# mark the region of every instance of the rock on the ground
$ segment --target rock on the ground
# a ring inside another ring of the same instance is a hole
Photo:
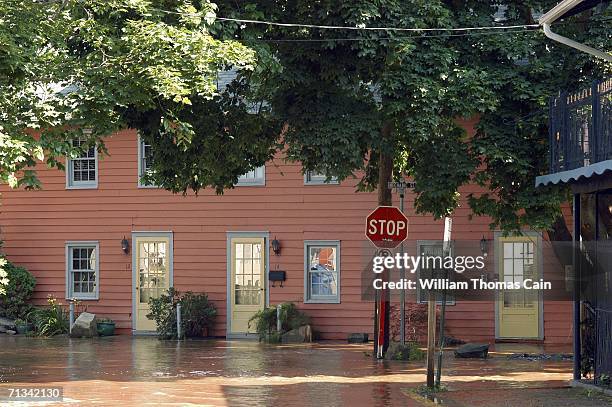
[[[468,343],[461,346],[455,350],[455,357],[462,358],[487,358],[489,348],[489,344]]]
[[[281,343],[299,343],[312,342],[313,335],[312,333],[312,329],[310,325],[305,325],[298,328],[294,329],[282,334],[281,339]]]
[[[367,343],[368,341],[368,333],[352,333],[348,335],[348,343]]]
[[[71,327],[70,336],[75,338],[82,337],[91,337],[98,336],[97,329],[97,322],[95,314],[84,312],[79,315],[79,316]]]
[[[0,326],[3,326],[7,328],[8,329],[15,328],[15,323],[12,319],[4,317],[0,317]]]
[[[17,332],[13,330],[7,330],[6,333],[10,335],[15,335]]]
[[[460,339],[449,336],[444,336],[444,344],[448,346],[461,345],[466,343],[466,342]]]

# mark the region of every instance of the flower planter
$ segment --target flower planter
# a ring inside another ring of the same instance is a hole
[[[32,323],[25,323],[23,324],[16,324],[16,332],[19,334],[26,334],[33,331],[34,329],[34,327]]]
[[[110,336],[114,335],[115,327],[115,322],[98,322],[97,325],[97,331],[100,336]]]

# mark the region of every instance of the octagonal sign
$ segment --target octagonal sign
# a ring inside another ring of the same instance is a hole
[[[407,238],[408,226],[408,219],[398,208],[391,206],[378,206],[366,219],[366,236],[377,248],[394,248]]]

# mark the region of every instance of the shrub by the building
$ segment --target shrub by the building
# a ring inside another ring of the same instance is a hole
[[[277,331],[277,307],[273,306],[265,308],[257,312],[249,321],[249,330],[253,325],[255,332],[259,335],[259,340],[271,343],[277,343],[281,341],[282,334],[310,323],[310,318],[305,314],[297,309],[294,303],[287,302],[280,304],[279,316],[281,323],[281,331]]]
[[[4,294],[0,294],[0,315],[8,318],[15,319],[19,318],[24,319],[31,310],[32,307],[29,301],[34,291],[36,283],[36,278],[23,267],[17,266],[12,263],[3,257],[0,257],[3,262],[2,268],[5,272],[8,283],[4,285]]]
[[[176,305],[181,304],[181,319],[183,334],[187,337],[202,337],[207,336],[209,331],[212,329],[217,312],[214,304],[209,301],[207,294],[201,293],[186,292],[183,294],[171,287],[167,292],[163,294],[158,298],[152,298],[149,300],[150,312],[147,317],[154,320],[156,324],[156,330],[160,339],[174,339],[178,338]]]
[[[60,334],[66,334],[70,331],[69,314],[63,305],[57,301],[58,300],[52,296],[48,296],[48,304],[46,307],[34,308],[27,316],[26,322],[32,322],[35,328],[36,334],[42,336],[52,336]]]

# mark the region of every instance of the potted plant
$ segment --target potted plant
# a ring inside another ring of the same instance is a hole
[[[110,336],[114,335],[115,327],[115,322],[110,319],[101,319],[97,321],[97,331],[100,336]]]
[[[16,330],[18,334],[26,334],[33,331],[34,327],[32,323],[27,322],[27,320],[24,320],[20,318],[19,318],[15,320],[15,322]]]

